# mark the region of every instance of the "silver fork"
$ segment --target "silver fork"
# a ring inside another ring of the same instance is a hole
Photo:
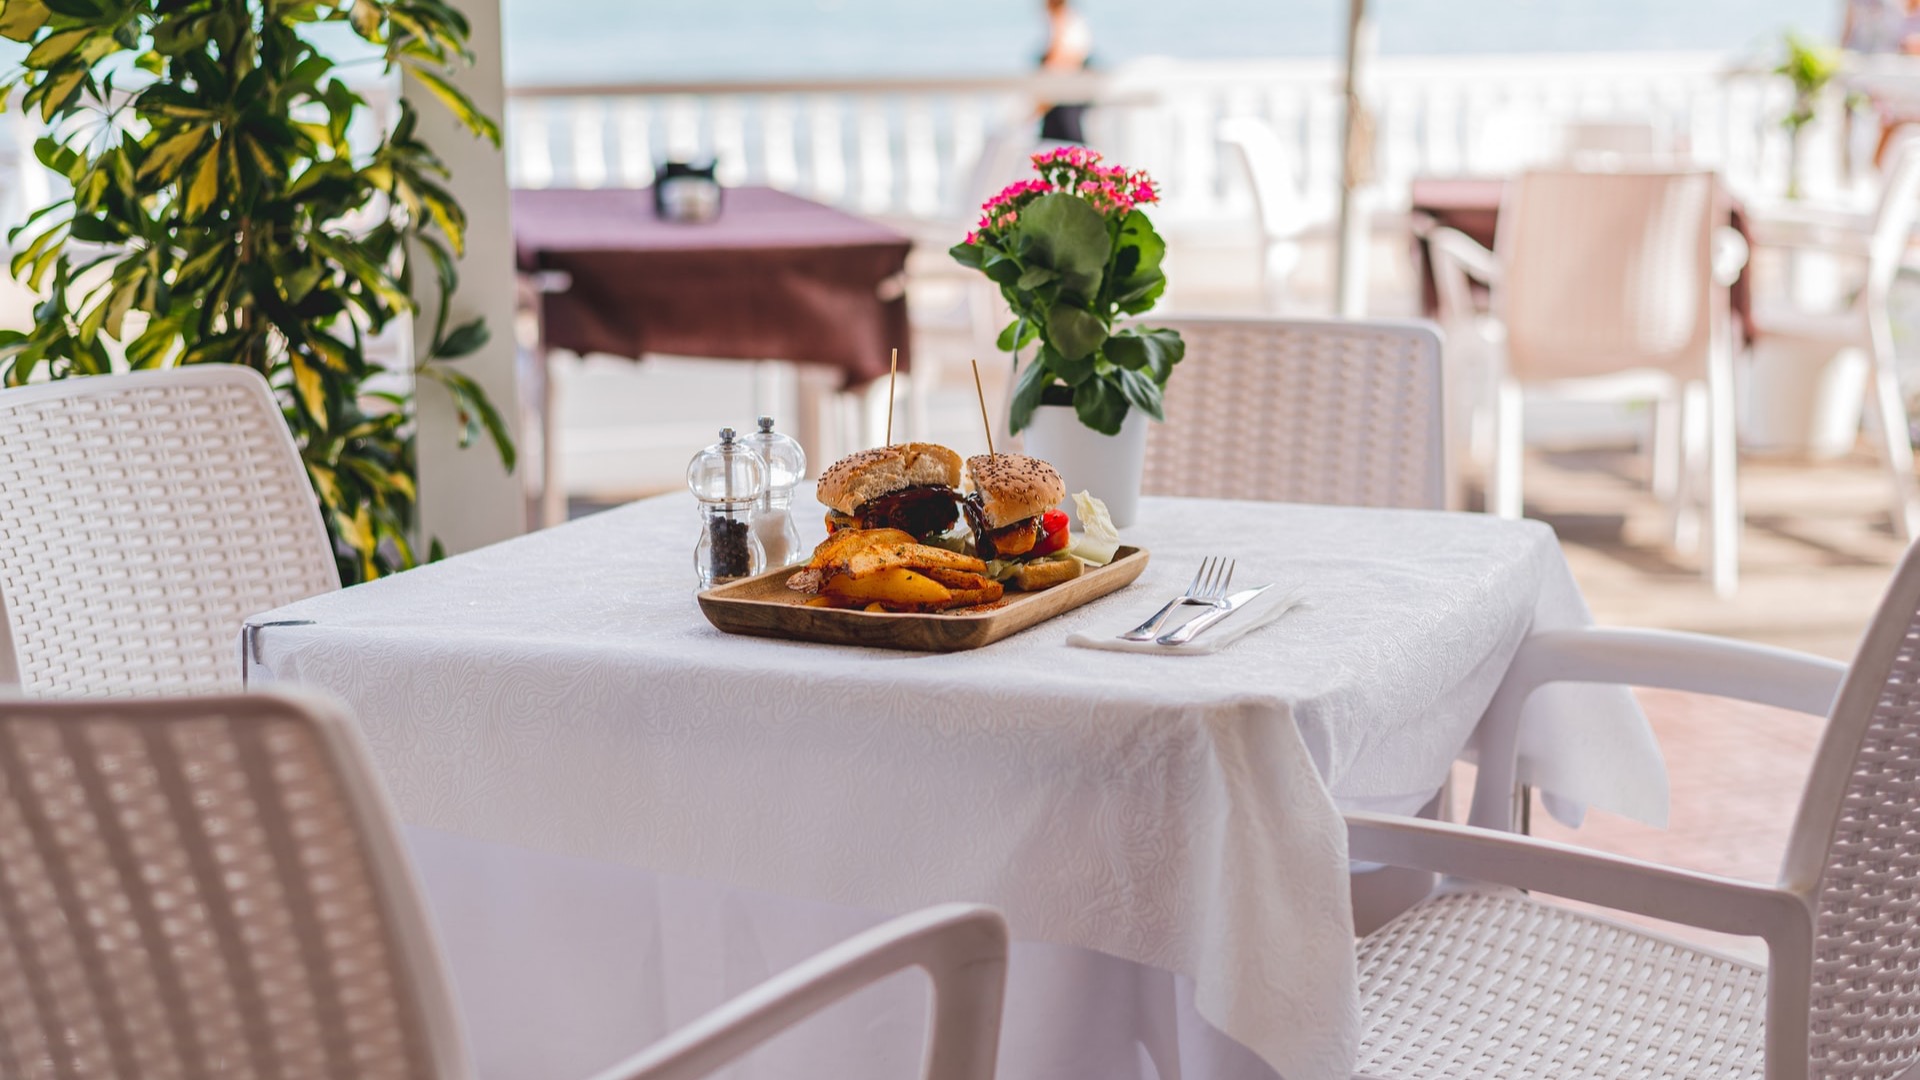
[[[1185,592],[1172,600],[1143,624],[1118,636],[1122,639],[1140,641],[1158,637],[1159,629],[1176,607],[1188,605],[1216,608],[1223,606],[1237,561],[1218,557],[1206,557]]]

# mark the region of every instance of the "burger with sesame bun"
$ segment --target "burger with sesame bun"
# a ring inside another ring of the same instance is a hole
[[[1021,590],[1036,591],[1080,576],[1082,563],[1066,552],[1071,542],[1067,515],[1056,507],[1066,496],[1065,485],[1054,468],[1044,461],[1023,455],[990,454],[967,459],[967,473],[973,489],[961,504],[972,532],[977,556],[987,562],[989,575]]]
[[[960,456],[950,448],[930,443],[911,442],[863,450],[838,460],[818,478],[817,499],[827,508],[826,521],[829,535],[843,529],[899,529],[921,543],[945,541],[958,524],[962,465]]]

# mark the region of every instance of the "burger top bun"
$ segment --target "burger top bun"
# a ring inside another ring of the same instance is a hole
[[[956,452],[939,444],[911,442],[860,451],[838,460],[819,477],[816,495],[820,503],[840,513],[850,515],[859,507],[877,498],[909,487],[939,485],[958,488],[961,481],[961,458]]]
[[[985,524],[989,530],[998,529],[1040,515],[1058,505],[1067,496],[1064,483],[1054,468],[1045,461],[1023,455],[995,454],[968,458],[967,469],[975,490],[979,495]]]

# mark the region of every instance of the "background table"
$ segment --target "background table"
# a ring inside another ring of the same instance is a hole
[[[1438,225],[1459,230],[1490,250],[1494,248],[1498,220],[1508,181],[1504,178],[1465,177],[1457,178],[1417,178],[1411,182],[1411,212],[1428,217]],[[1755,331],[1752,313],[1750,262],[1729,288],[1728,301],[1744,340],[1753,341]],[[1438,311],[1429,250],[1424,240],[1415,239],[1423,299],[1423,312],[1431,317]],[[1723,192],[1730,213],[1726,223],[1740,233],[1752,249],[1752,238],[1744,205]]]
[[[889,373],[890,350],[898,348],[903,372],[912,366],[903,275],[911,239],[891,227],[767,187],[727,188],[721,214],[713,223],[676,224],[654,216],[652,189],[522,190],[513,193],[512,211],[518,266],[524,275],[563,274],[564,287],[537,292],[542,339],[524,391],[541,424],[542,523],[558,523],[545,352],[552,348],[640,359],[649,353],[753,361],[783,361],[831,370],[840,389],[853,388]],[[785,424],[818,451],[811,410],[803,403],[798,424]]]
[[[1335,805],[1413,811],[1439,788],[1529,630],[1584,623],[1588,615],[1549,528],[1471,515],[1148,498],[1128,539],[1153,551],[1138,585],[978,652],[933,656],[724,636],[703,622],[692,597],[692,500],[669,495],[263,615],[258,640],[255,675],[310,683],[345,696],[359,713],[380,771],[414,837],[487,1077],[499,1080],[598,1066],[843,931],[935,900],[977,899],[1006,909],[1017,939],[1004,1075],[1346,1077],[1358,1028],[1344,836]],[[1643,718],[1623,690],[1556,686],[1526,723],[1522,777],[1562,796],[1657,820],[1665,814],[1665,775]],[[1301,588],[1309,605],[1215,655],[1171,659],[1068,648],[1069,630],[1120,630],[1180,588],[1204,553],[1237,555],[1240,580]],[[829,1076],[887,1075],[917,1043],[921,1022],[896,989],[810,1031],[819,1057],[780,1052]],[[819,517],[802,509],[803,529],[818,537]]]

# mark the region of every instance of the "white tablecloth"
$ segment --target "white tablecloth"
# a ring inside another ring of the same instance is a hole
[[[1528,629],[1583,624],[1589,616],[1548,528],[1478,516],[1150,498],[1126,541],[1151,549],[1153,562],[1136,586],[976,653],[925,655],[723,636],[703,621],[692,597],[692,500],[670,495],[260,616],[254,622],[312,621],[260,630],[254,675],[315,684],[345,697],[358,711],[383,778],[409,826],[862,910],[892,913],[943,900],[981,900],[1004,908],[1019,939],[1086,948],[1189,979],[1198,1014],[1289,1078],[1345,1077],[1358,1029],[1340,804],[1414,809],[1442,784]],[[1644,721],[1625,692],[1563,687],[1562,708],[1528,719],[1524,775],[1571,799],[1657,820],[1664,815],[1665,774]],[[1212,657],[1165,659],[1067,648],[1068,631],[1118,626],[1143,597],[1173,595],[1212,552],[1239,558],[1238,585],[1274,581],[1302,590],[1310,605]]]

